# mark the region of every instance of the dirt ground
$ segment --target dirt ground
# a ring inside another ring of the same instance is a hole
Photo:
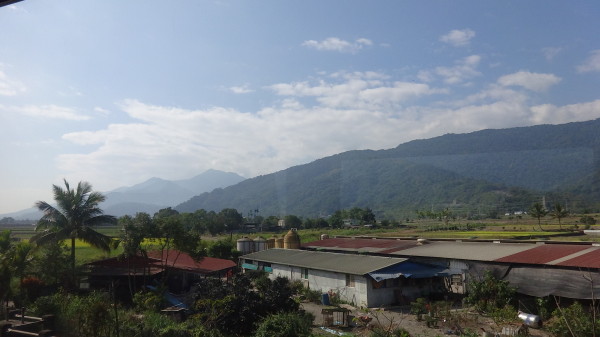
[[[347,305],[341,306],[350,310],[350,327],[346,328],[337,326],[331,327],[334,330],[342,332],[350,332],[358,336],[369,336],[370,328],[377,324],[386,328],[391,327],[397,327],[402,328],[408,331],[412,337],[432,337],[448,335],[458,335],[458,329],[468,330],[474,332],[479,336],[482,336],[484,331],[492,333],[492,336],[497,333],[508,332],[511,328],[514,332],[519,324],[512,325],[508,324],[500,326],[496,325],[492,320],[473,313],[466,313],[457,311],[455,316],[458,317],[460,328],[454,324],[449,322],[437,322],[437,327],[433,328],[427,327],[425,321],[418,321],[415,315],[409,314],[409,307],[398,307],[382,308],[377,310],[371,309],[368,313],[358,308]],[[300,308],[315,315],[314,325],[321,335],[328,336],[326,335],[335,336],[333,333],[329,333],[319,328],[323,326],[323,315],[320,311],[324,308],[332,308],[314,303],[303,303]],[[552,335],[544,331],[537,329],[529,328],[529,335],[533,337],[551,337]],[[366,316],[371,317],[371,321],[366,325],[351,319],[354,317]]]

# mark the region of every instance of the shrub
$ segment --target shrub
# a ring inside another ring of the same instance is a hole
[[[284,337],[308,337],[311,333],[312,322],[314,318],[312,315],[304,313],[280,313],[269,316],[261,322],[255,334],[256,337],[269,337],[273,336]]]
[[[516,289],[510,286],[508,281],[496,279],[491,272],[486,271],[482,280],[481,281],[473,280],[469,283],[469,292],[466,298],[467,303],[474,305],[478,311],[485,312],[491,312],[504,307],[512,302]]]
[[[592,315],[586,310],[582,306],[579,302],[575,302],[570,306],[561,310],[560,307],[553,311],[551,319],[546,324],[549,331],[553,333],[556,337],[579,336],[595,336],[600,334],[600,321],[594,324]]]

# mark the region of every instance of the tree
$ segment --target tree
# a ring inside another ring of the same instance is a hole
[[[533,217],[538,219],[538,225],[541,231],[543,231],[543,230],[541,226],[541,218],[545,217],[548,213],[548,212],[544,206],[538,202],[537,202],[533,204],[529,210],[529,214]]]
[[[559,228],[563,229],[562,228],[561,223],[561,219],[567,216],[568,216],[569,213],[567,209],[563,208],[561,204],[559,203],[555,203],[554,207],[552,210],[551,214],[552,218],[554,218],[558,219],[559,224]]]
[[[229,231],[237,229],[243,224],[243,217],[236,209],[230,208],[226,208],[221,210],[218,214],[218,219],[227,229]]]
[[[298,216],[292,215],[287,215],[284,217],[285,225],[286,229],[295,228],[300,228],[301,224],[302,226],[302,221]]]
[[[96,248],[109,252],[111,248],[111,238],[94,230],[93,227],[106,224],[115,224],[117,219],[113,216],[104,214],[98,205],[105,200],[105,196],[98,192],[93,192],[90,184],[86,182],[79,182],[76,189],[72,189],[66,179],[64,179],[65,188],[53,184],[53,193],[57,206],[55,207],[44,201],[39,201],[34,205],[44,214],[38,222],[36,228],[37,233],[29,240],[39,245],[43,245],[58,241],[71,239],[71,264],[73,279],[75,281],[76,262],[75,257],[75,246],[77,238]]]
[[[23,295],[23,282],[26,273],[28,269],[31,265],[34,258],[34,250],[35,246],[31,243],[22,241],[24,242],[20,242],[13,247],[14,252],[13,254],[11,263],[14,271],[14,275],[18,278],[19,284],[19,296],[20,304],[23,305],[24,296]]]
[[[365,208],[367,209],[364,209],[361,216],[361,220],[363,224],[374,224],[376,219],[375,215],[371,209],[369,208]]]

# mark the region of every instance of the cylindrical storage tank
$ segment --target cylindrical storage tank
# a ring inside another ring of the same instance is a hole
[[[243,254],[248,254],[254,251],[254,241],[248,238],[248,237],[244,237],[242,238],[237,240],[236,244],[237,248],[237,250],[241,252]]]
[[[267,240],[262,237],[259,236],[254,239],[254,247],[255,251],[260,251],[268,249],[267,244]]]
[[[275,248],[284,248],[284,238],[276,238],[275,241]]]
[[[322,240],[329,239],[329,235],[327,234],[321,234],[320,239]]]
[[[267,249],[270,249],[275,248],[275,243],[277,238],[274,236],[268,239],[267,240]]]
[[[284,237],[284,243],[283,248],[286,249],[300,249],[300,238],[295,228],[292,228]]]

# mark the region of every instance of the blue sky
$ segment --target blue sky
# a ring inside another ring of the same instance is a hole
[[[235,172],[246,177],[266,174],[347,150],[391,148],[410,140],[487,129],[589,120],[600,118],[600,2],[594,1],[205,1],[195,0],[153,1],[26,0],[0,9],[0,155],[3,165],[0,181],[0,214],[30,207],[36,200],[51,200],[51,185],[85,180],[101,191],[132,185],[153,177],[183,180],[210,169]]]

